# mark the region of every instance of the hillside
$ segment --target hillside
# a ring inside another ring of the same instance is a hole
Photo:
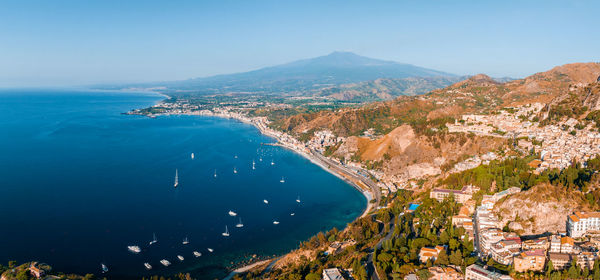
[[[232,93],[295,94],[312,95],[314,90],[345,84],[376,80],[381,78],[392,79],[401,79],[411,77],[455,77],[455,75],[435,70],[397,62],[374,59],[347,52],[334,52],[328,55],[288,63],[247,72],[222,75],[178,81],[137,84],[114,86],[118,88],[156,88],[160,91],[172,95],[198,95]],[[406,81],[407,86],[410,87],[410,81]]]

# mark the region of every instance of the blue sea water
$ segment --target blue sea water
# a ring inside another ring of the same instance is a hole
[[[202,279],[212,279],[223,275],[227,266],[253,255],[268,256],[287,252],[315,233],[336,227],[341,228],[358,216],[366,206],[366,200],[357,190],[298,155],[281,147],[262,145],[275,140],[262,135],[254,127],[237,121],[208,117],[186,116],[170,116],[151,118],[120,114],[132,109],[150,106],[164,98],[150,93],[101,92],[77,90],[1,90],[0,95],[0,262],[37,260],[52,265],[56,271],[100,274],[100,263],[109,266],[108,279],[126,278],[139,279],[141,275],[167,275],[177,272],[189,272]],[[127,245],[139,245],[143,250],[138,255],[127,251]],[[165,258],[173,264],[166,269],[158,262]],[[179,187],[173,187],[176,168],[179,174]],[[144,269],[144,261],[155,267],[150,272]],[[231,237],[221,236],[227,224]],[[242,219],[244,228],[235,228],[238,218]],[[159,242],[149,246],[154,232]],[[238,217],[228,216],[229,209],[238,212]],[[191,253],[196,250],[203,254],[196,259]],[[184,237],[189,237],[190,245],[181,244]],[[177,259],[177,254],[186,258],[182,262]],[[253,159],[256,163],[256,170],[251,169]],[[207,248],[214,248],[214,253],[207,252]],[[283,175],[286,183],[279,183]],[[301,203],[295,201],[300,195]]]

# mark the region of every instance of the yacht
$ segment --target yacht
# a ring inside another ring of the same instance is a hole
[[[301,201],[299,197],[299,195],[296,200],[297,203],[300,203]]]
[[[105,264],[101,263],[101,267],[102,273],[106,273],[108,272],[108,268]]]
[[[273,221],[274,226],[275,225],[278,225],[279,223],[279,221],[275,221],[277,220]]]
[[[274,161],[272,160],[270,164],[273,165],[275,165]]]
[[[183,245],[185,245],[189,244],[189,241],[187,237],[185,237],[182,242]]]
[[[157,239],[155,234],[153,232],[153,240],[149,242],[149,245],[153,245],[153,244],[157,243]]]
[[[266,205],[267,203],[268,205],[269,201],[265,199],[263,201]]]
[[[152,266],[148,263],[144,263],[144,265],[147,270],[151,270],[152,268]]]
[[[215,168],[214,175],[213,174],[214,178],[217,178],[217,172]]]
[[[177,255],[177,257],[180,261],[184,261],[184,257],[180,255]]]
[[[290,216],[294,216],[295,214],[296,213],[291,213]]]
[[[237,174],[237,171],[235,167],[233,169],[233,173],[236,174]]]
[[[196,251],[193,251],[193,255],[196,257],[200,257],[202,254]]]
[[[194,157],[195,157],[193,151],[191,154],[191,158],[193,161]]]
[[[130,245],[132,246],[127,246],[128,250],[133,253],[140,253],[141,251],[140,247],[138,246]]]
[[[208,251],[212,253],[213,252],[215,251],[211,248],[207,248]]]
[[[280,181],[280,183],[285,183],[285,180],[283,176]]]
[[[228,212],[229,215],[233,217],[238,215],[237,214],[237,213],[231,210]]]
[[[166,267],[170,265],[171,263],[167,260],[166,259],[162,259],[161,261],[160,259],[160,263]]]
[[[255,170],[256,169],[255,165],[255,161],[253,159],[252,164],[252,169]]]
[[[241,218],[239,218],[239,223],[237,224],[236,225],[237,228],[242,228],[244,226],[242,222]]]
[[[226,228],[225,232],[224,232],[221,234],[225,237],[229,237],[230,235],[229,231],[228,230],[227,225]]]
[[[262,157],[259,157],[259,161],[262,162]]]
[[[236,155],[233,157],[236,159],[239,157]]]
[[[178,171],[176,168],[176,171],[174,185],[175,189],[177,187],[179,183],[178,182]]]

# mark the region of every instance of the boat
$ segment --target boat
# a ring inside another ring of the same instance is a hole
[[[259,161],[262,162],[262,157],[259,157]]]
[[[231,210],[228,212],[229,215],[233,217],[238,215],[237,214],[237,213]]]
[[[239,223],[237,224],[236,225],[237,228],[242,228],[244,226],[242,222],[241,218],[239,218]]]
[[[180,255],[177,255],[177,257],[180,261],[184,261],[184,257]]]
[[[237,159],[239,157],[236,155],[234,155],[234,158]]]
[[[129,246],[127,246],[127,248],[130,252],[135,253],[140,253],[141,251],[140,247],[139,246],[131,245]]]
[[[299,197],[299,195],[296,200],[297,203],[300,203],[301,201]]]
[[[182,242],[183,245],[185,245],[189,244],[189,241],[187,237],[185,237]]]
[[[235,167],[233,169],[233,173],[236,174],[237,174],[237,171]]]
[[[227,226],[225,227],[226,229],[224,233],[223,231],[222,235],[225,237],[229,237],[230,235],[229,231],[228,230]]]
[[[193,151],[191,154],[191,158],[193,161],[194,157],[195,157]]]
[[[283,176],[280,181],[280,183],[285,183],[285,180]]]
[[[153,245],[153,244],[157,243],[157,239],[155,234],[153,232],[153,240],[149,242],[149,245]]]
[[[213,174],[214,178],[217,178],[217,172],[215,168],[214,175]]]
[[[275,225],[278,225],[279,223],[279,221],[275,221],[277,220],[273,221],[274,226]]]
[[[200,257],[202,254],[196,251],[193,251],[193,255],[196,257]]]
[[[295,214],[296,213],[291,213],[290,216],[294,216]]]
[[[160,259],[160,263],[166,267],[170,265],[171,263],[167,260],[166,259],[162,259],[161,261]]]
[[[106,273],[108,272],[108,268],[105,264],[101,263],[101,267],[102,273]]]
[[[269,201],[265,199],[263,201],[266,205],[267,203],[268,205]]]
[[[255,165],[255,161],[253,159],[252,164],[252,169],[255,170],[256,169]]]
[[[152,268],[152,266],[148,263],[144,263],[144,265],[147,270],[151,270]]]
[[[213,252],[215,251],[211,248],[207,248],[208,251],[212,253]]]
[[[174,185],[175,189],[177,187],[179,183],[178,182],[178,171],[176,168],[176,171]]]
[[[274,161],[272,160],[270,164],[273,165],[275,165]]]

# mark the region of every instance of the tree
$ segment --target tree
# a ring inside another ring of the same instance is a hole
[[[425,280],[430,278],[431,276],[431,274],[428,269],[422,269],[418,271],[416,273],[419,279],[421,279]]]
[[[444,266],[449,264],[449,260],[448,256],[446,252],[446,250],[442,250],[438,255],[437,260],[436,258],[435,264],[440,265],[444,265]]]
[[[320,280],[321,278],[321,276],[319,274],[315,273],[309,273],[305,278],[305,280]]]
[[[459,251],[461,250],[457,250],[453,252],[452,252],[449,258],[450,263],[455,265],[460,266],[462,263],[462,253]]]
[[[553,264],[551,260],[550,259],[546,265],[546,277],[550,276],[554,269]]]

